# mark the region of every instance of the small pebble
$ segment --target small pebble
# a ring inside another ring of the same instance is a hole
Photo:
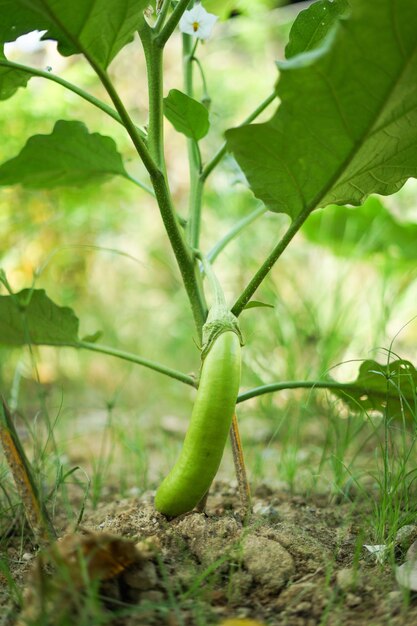
[[[397,558],[403,556],[405,552],[409,551],[412,545],[415,544],[417,537],[417,526],[413,525],[406,525],[401,527],[396,534],[394,542],[395,546],[395,553]],[[413,550],[411,552],[411,557],[414,558]],[[409,553],[406,558],[410,558]]]
[[[273,520],[277,520],[280,516],[276,508],[271,505],[266,505],[261,502],[256,502],[253,507],[253,513],[264,517],[268,517]]]
[[[141,594],[141,600],[145,600],[152,603],[158,604],[162,602],[164,598],[164,596],[162,592],[155,590],[151,590],[149,591],[145,591],[147,592]]]
[[[25,561],[29,561],[33,559],[34,555],[26,552],[22,556],[22,560]]]
[[[346,597],[346,605],[352,608],[359,606],[362,602],[362,598],[353,594],[349,593],[348,593]]]
[[[133,567],[125,571],[123,577],[126,584],[130,587],[138,590],[147,591],[154,588],[157,583],[157,573],[154,564],[149,562],[137,567]]]
[[[296,606],[295,613],[305,614],[309,614],[311,613],[311,609],[312,607],[311,602],[305,601],[300,603]]]
[[[357,580],[357,574],[354,569],[350,568],[345,568],[338,571],[336,575],[336,582],[338,587],[343,591],[347,591],[351,589],[356,586]]]
[[[392,613],[398,612],[399,608],[400,609],[403,602],[403,593],[400,591],[390,591],[386,596],[386,600],[387,604],[390,608]]]

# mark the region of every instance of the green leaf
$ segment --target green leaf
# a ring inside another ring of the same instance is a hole
[[[417,176],[417,33],[416,23],[417,0],[380,0],[376,11],[374,4],[366,0],[351,0],[351,18],[340,21],[318,47],[279,64],[281,76],[276,90],[282,104],[269,122],[244,126],[227,131],[228,146],[234,153],[254,192],[272,211],[286,213],[295,218],[308,215],[313,209],[333,204],[360,205],[370,193],[391,194],[398,190],[408,178]]]
[[[362,206],[354,209],[342,206],[331,205],[324,211],[320,210],[313,213],[305,223],[302,230],[305,236],[312,242],[329,247],[333,253],[339,256],[354,256],[358,257],[379,254],[394,261],[417,261],[417,224],[398,221],[384,206],[378,197],[370,197]]]
[[[404,415],[408,417],[415,417],[417,413],[417,371],[410,361],[399,359],[386,365],[382,365],[373,360],[364,361],[360,367],[358,376],[356,380],[343,386],[340,390],[332,388],[331,392],[339,397],[354,411],[362,410],[368,411],[373,410],[386,414],[388,418],[398,418]]]
[[[274,308],[274,305],[268,304],[269,303],[264,303],[260,301],[255,300],[251,300],[244,308],[244,310],[248,310],[248,309],[265,307],[266,308]]]
[[[78,334],[79,320],[70,308],[59,306],[49,299],[44,290],[37,290],[25,289],[13,295],[0,296],[0,344],[19,346],[31,344],[44,345],[70,345],[75,346],[79,343]]]
[[[43,38],[57,40],[59,52],[65,56],[82,53],[91,61],[105,68],[125,45],[130,42],[142,19],[142,13],[148,4],[147,0],[0,0],[0,43],[9,42],[26,33],[36,30],[47,31]]]
[[[5,100],[12,97],[19,87],[25,87],[30,79],[31,75],[21,71],[18,71],[12,68],[4,67],[0,66],[0,100]],[[4,53],[0,49],[0,60],[6,60]]]
[[[92,334],[84,336],[81,341],[84,342],[91,343],[95,343],[102,337],[103,333],[104,332],[99,330]]]
[[[303,53],[318,47],[336,24],[340,17],[347,15],[349,8],[347,0],[321,0],[312,4],[306,9],[300,12],[295,21],[291,29],[288,43],[285,49],[285,54],[288,59],[298,54]]]
[[[208,133],[209,127],[209,115],[208,111],[204,105],[178,90],[172,89],[164,100],[164,113],[166,117],[172,124],[177,131],[196,141],[201,139]]]
[[[90,134],[84,124],[80,122],[66,121],[61,120],[56,123],[52,133],[48,135],[35,135],[30,138],[18,156],[0,165],[0,186],[19,184],[29,188],[51,188],[68,185],[81,186],[89,183],[101,181],[112,175],[128,176],[113,139],[96,133]]]

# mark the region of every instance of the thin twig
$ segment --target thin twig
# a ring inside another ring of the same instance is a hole
[[[237,479],[239,493],[241,504],[245,512],[245,516],[251,512],[251,496],[250,485],[247,476],[242,444],[241,441],[236,413],[234,413],[232,421],[232,425],[230,431],[230,435],[235,471]]]

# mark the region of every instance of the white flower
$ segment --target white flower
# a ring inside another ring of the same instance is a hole
[[[191,10],[185,11],[179,23],[180,31],[186,34],[192,35],[200,39],[204,40],[210,37],[213,27],[218,18],[217,16],[209,13],[205,10],[201,4],[196,4]]]

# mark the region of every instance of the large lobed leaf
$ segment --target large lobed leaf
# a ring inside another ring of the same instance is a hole
[[[367,360],[362,363],[356,380],[341,386],[341,389],[332,388],[331,392],[339,397],[354,410],[378,411],[390,418],[411,417],[417,420],[417,371],[410,361],[399,359],[384,366],[373,360]]]
[[[141,14],[148,4],[147,0],[0,0],[0,43],[9,42],[26,33],[37,30],[46,32],[43,38],[57,40],[59,52],[65,56],[83,52],[94,63],[106,68],[119,51],[131,40],[140,23]]]
[[[90,134],[84,124],[80,122],[59,120],[56,124],[51,134],[32,136],[18,155],[0,166],[0,186],[19,184],[32,188],[51,188],[64,185],[80,186],[105,179],[110,175],[117,175],[128,177],[121,157],[112,138],[95,133]]]
[[[296,22],[302,40],[296,44],[294,32],[290,50],[308,49],[279,64],[281,75],[276,89],[282,105],[268,123],[247,125],[227,131],[228,146],[234,153],[254,192],[271,210],[289,214],[293,219],[330,204],[361,204],[370,193],[390,194],[398,190],[408,178],[417,176],[417,0],[379,0],[378,4],[363,0],[350,0],[351,14],[349,18],[339,19],[324,38],[318,38],[319,45],[311,49],[306,48],[305,30],[300,28],[300,21]],[[306,20],[306,12],[300,14],[298,20]]]
[[[78,332],[79,320],[70,308],[59,306],[49,299],[44,290],[35,290],[25,289],[14,295],[0,296],[0,344],[19,346],[30,344],[45,345],[71,345],[75,346],[79,343]]]

